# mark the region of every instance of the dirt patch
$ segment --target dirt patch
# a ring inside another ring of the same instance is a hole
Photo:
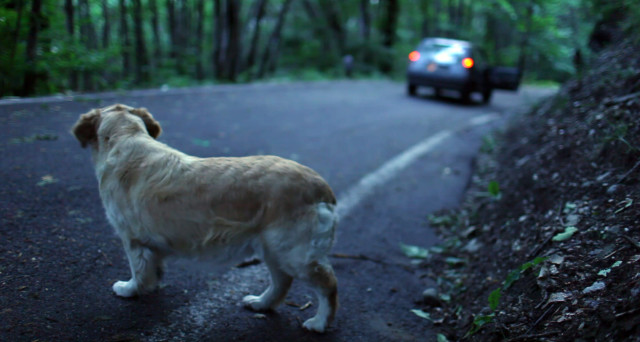
[[[422,308],[441,335],[439,339],[481,341],[640,341],[640,72],[639,45],[625,41],[602,52],[584,77],[568,82],[555,97],[543,102],[531,112],[511,123],[505,131],[487,138],[477,162],[477,171],[463,207],[458,211],[437,213],[430,220],[446,243],[430,250],[423,264],[438,286],[425,292]]]

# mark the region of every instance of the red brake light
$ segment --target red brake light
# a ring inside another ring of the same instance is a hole
[[[467,69],[468,69],[472,68],[474,64],[474,60],[471,58],[467,57],[462,60],[462,66]]]
[[[412,51],[409,55],[409,60],[413,62],[418,61],[420,57],[420,53],[417,51]]]

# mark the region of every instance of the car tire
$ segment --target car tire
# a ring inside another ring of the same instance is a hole
[[[492,88],[488,88],[484,90],[483,89],[482,96],[483,102],[484,104],[488,104],[491,101],[493,90]]]
[[[472,103],[471,102],[471,91],[467,90],[462,90],[460,91],[461,101],[466,104]]]
[[[407,84],[407,94],[410,96],[415,96],[417,92],[417,86],[413,84]]]

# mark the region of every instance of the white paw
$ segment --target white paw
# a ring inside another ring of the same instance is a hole
[[[319,333],[324,333],[327,327],[327,323],[326,319],[318,318],[319,317],[314,317],[309,319],[303,323],[303,327],[308,330],[311,331]]]
[[[134,281],[130,280],[131,281],[118,281],[113,284],[112,288],[116,295],[120,296],[121,297],[132,297],[138,294],[137,287]]]
[[[249,308],[255,311],[264,311],[269,309],[269,308],[264,302],[260,296],[248,295],[244,297],[242,301],[245,307]]]

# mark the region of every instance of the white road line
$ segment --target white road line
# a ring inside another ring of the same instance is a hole
[[[338,198],[336,211],[340,219],[345,217],[378,187],[386,183],[421,157],[432,150],[442,142],[452,135],[454,131],[443,130],[421,141],[390,160],[374,171],[364,176],[357,184],[350,188],[342,195]],[[496,114],[491,113],[472,118],[464,128],[482,125],[491,122],[497,118]]]
[[[440,143],[449,137],[453,132],[445,130],[439,132],[415,145],[404,152],[388,161],[375,171],[366,175],[355,185],[338,198],[336,210],[339,219],[346,217],[361,201],[367,197],[379,186],[385,183],[405,169],[419,158],[430,151]]]
[[[250,289],[258,286],[249,285],[248,279],[269,279],[265,266],[256,267],[231,269],[210,284],[209,288],[197,293],[189,303],[174,310],[168,317],[169,325],[156,324],[153,328],[150,336],[146,336],[146,341],[173,341],[198,340],[216,325],[218,315],[230,302],[240,306],[239,301],[242,296],[248,293]],[[455,133],[464,129],[489,123],[497,118],[498,114],[490,113],[472,118],[467,124],[455,130],[443,130],[419,142],[402,153],[391,159],[376,170],[366,175],[356,184],[338,198],[338,205],[336,209],[340,218],[344,218],[378,187],[386,183],[427,153],[431,151],[441,143]]]

